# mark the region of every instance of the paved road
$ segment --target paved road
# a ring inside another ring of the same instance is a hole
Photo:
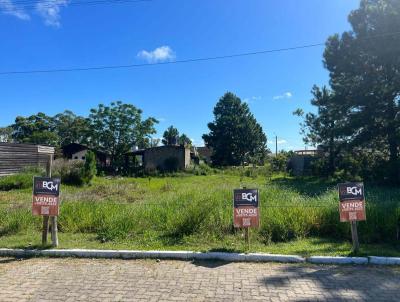
[[[258,264],[211,262],[195,262],[140,260],[107,260],[67,259],[48,259],[42,258],[19,260],[8,258],[0,258],[0,302],[11,301],[128,301],[251,301],[255,300],[272,301],[311,301],[322,300],[336,301],[343,300],[400,301],[400,268],[351,266],[325,266],[289,264]]]

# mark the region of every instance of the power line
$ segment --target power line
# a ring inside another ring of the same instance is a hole
[[[317,47],[324,46],[326,42],[320,42],[322,43],[309,44],[298,46],[283,48],[272,49],[257,51],[234,54],[225,55],[209,57],[197,58],[193,58],[163,62],[137,64],[115,65],[98,66],[90,67],[63,68],[49,69],[24,70],[18,71],[6,71],[0,72],[0,75],[30,74],[47,73],[69,72],[88,71],[100,70],[117,69],[137,68],[144,67],[162,65],[168,65],[186,63],[219,60],[242,57],[251,56],[297,50]],[[378,37],[400,35],[400,30],[399,32],[395,32],[371,36],[361,40],[367,40]]]
[[[152,66],[161,65],[169,65],[174,64],[196,62],[216,60],[220,60],[224,59],[257,55],[271,53],[287,51],[310,48],[325,45],[325,43],[317,43],[313,44],[291,47],[285,48],[264,50],[260,51],[250,52],[236,54],[199,58],[195,58],[180,60],[171,61],[165,62],[147,63],[139,64],[117,65],[100,66],[92,67],[67,68],[53,69],[32,70],[22,71],[10,71],[0,72],[0,75],[19,74],[47,73],[64,72],[83,71],[98,70],[113,69],[132,68]]]

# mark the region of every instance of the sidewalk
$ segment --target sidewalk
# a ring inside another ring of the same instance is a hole
[[[0,301],[154,301],[252,301],[256,300],[269,301],[314,301],[318,299],[331,301],[346,300],[397,301],[400,294],[400,271],[398,267],[354,265],[346,266],[299,264],[255,263],[232,263],[209,261],[174,261],[101,259],[45,258],[37,258],[18,260],[14,258],[0,258]]]

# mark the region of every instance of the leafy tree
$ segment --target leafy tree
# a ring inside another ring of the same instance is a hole
[[[59,142],[59,138],[55,131],[56,129],[54,118],[50,117],[43,113],[39,112],[38,114],[27,117],[23,117],[19,116],[16,118],[15,123],[11,126],[13,130],[13,139],[18,142],[22,143],[26,143],[41,144],[48,145],[57,146]]]
[[[54,116],[54,120],[57,133],[59,137],[60,147],[72,143],[88,144],[89,127],[89,123],[87,119],[76,115],[71,111],[67,110],[62,113],[60,113]]]
[[[261,127],[257,122],[246,103],[241,102],[240,98],[228,91],[217,103],[214,109],[214,121],[208,124],[208,128],[210,129],[210,133],[202,135],[207,146],[213,149],[212,161],[216,165],[224,166],[233,165],[243,165],[259,155],[263,158],[266,153],[267,149],[266,145],[267,139]]]
[[[168,127],[166,131],[164,132],[162,142],[165,145],[175,145],[178,143],[179,137],[179,133],[178,129],[172,126]]]
[[[154,118],[150,117],[142,121],[142,111],[131,104],[125,104],[119,101],[111,103],[109,107],[102,104],[100,104],[97,109],[92,109],[88,119],[89,123],[90,145],[98,149],[102,149],[110,153],[111,157],[111,164],[113,168],[118,170],[123,167],[124,160],[123,155],[130,150],[132,146],[136,145],[142,148],[147,147],[150,142],[150,135],[156,132],[154,126],[158,121]]]
[[[92,180],[95,176],[97,172],[96,163],[96,157],[94,152],[90,151],[86,152],[85,163],[82,170],[82,178],[84,183],[86,184],[90,184]]]
[[[12,134],[13,130],[11,126],[10,128],[9,126],[7,127],[0,127],[0,142],[12,142]]]
[[[179,145],[183,146],[188,147],[192,145],[192,141],[191,140],[186,134],[181,134],[178,140],[179,144]]]

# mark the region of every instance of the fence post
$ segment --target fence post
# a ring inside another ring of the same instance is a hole
[[[50,217],[51,223],[51,233],[52,247],[57,247],[58,245],[58,233],[57,218],[56,216],[52,216]],[[52,176],[52,171],[53,155],[50,155],[46,169],[47,178]]]
[[[359,244],[357,228],[357,223],[356,221],[352,221],[350,222],[351,226],[351,230],[352,240],[353,245],[352,250],[353,253],[357,253],[359,249]]]
[[[245,239],[247,246],[248,253],[250,250],[250,229],[249,227],[245,227]]]
[[[43,216],[42,236],[42,245],[47,245],[47,238],[49,227],[49,216]],[[46,164],[46,175],[47,177],[51,177],[52,156],[53,155],[50,155],[48,160]]]

